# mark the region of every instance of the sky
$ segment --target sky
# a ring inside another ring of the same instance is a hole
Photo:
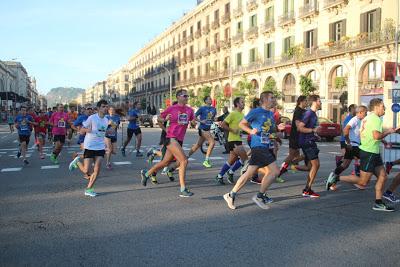
[[[86,88],[96,83],[106,79],[108,74],[127,63],[132,55],[166,29],[175,21],[179,20],[185,12],[192,10],[196,5],[196,0],[130,0],[40,0],[0,0],[0,15],[2,23],[0,23],[0,60],[15,60],[21,62],[30,76],[36,77],[39,93],[44,94],[54,87],[75,87]]]

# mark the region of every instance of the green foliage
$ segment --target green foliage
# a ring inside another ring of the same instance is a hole
[[[302,59],[304,54],[304,47],[301,45],[295,45],[297,46],[290,47],[287,52],[286,55],[288,58],[293,58]]]
[[[346,86],[347,86],[347,78],[345,77],[336,77],[335,80],[335,88],[341,90]]]
[[[256,89],[251,82],[251,81],[248,80],[246,76],[242,76],[241,82],[240,80],[238,83],[238,87],[233,89],[233,97],[242,97],[244,98],[247,105],[250,105],[252,101],[253,98],[256,97]]]
[[[299,83],[300,87],[300,90],[302,95],[308,96],[312,94],[313,94],[316,89],[311,78],[310,78],[306,76],[302,75],[301,74]]]
[[[216,108],[217,110],[221,110],[227,103],[228,101],[229,103],[229,98],[226,98],[224,95],[223,90],[222,88],[218,88],[220,89],[216,90],[214,96],[217,103]]]
[[[204,100],[203,102],[204,97],[209,96],[211,96],[211,93],[212,87],[208,86],[204,86],[198,91],[198,95],[196,97],[194,90],[190,89],[189,91],[188,89],[189,99],[189,105],[193,107],[199,107],[204,105]]]
[[[278,91],[277,87],[276,86],[276,81],[272,78],[268,78],[263,88],[263,92],[266,91],[272,91],[274,95],[277,99],[281,99],[283,95],[282,92]]]

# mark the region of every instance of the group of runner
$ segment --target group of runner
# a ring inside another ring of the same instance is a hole
[[[317,113],[321,108],[321,101],[319,95],[299,96],[294,112],[289,142],[289,153],[279,169],[276,160],[281,141],[279,136],[285,127],[276,115],[277,100],[272,92],[266,91],[261,94],[248,114],[244,116],[243,112],[245,105],[244,98],[238,97],[233,100],[234,110],[225,117],[219,126],[228,132],[227,147],[229,154],[228,160],[224,163],[215,179],[218,184],[225,184],[224,177],[227,173],[227,182],[234,185],[232,190],[223,196],[230,209],[236,209],[235,202],[238,193],[249,180],[257,181],[260,185],[259,192],[251,199],[261,208],[268,209],[272,199],[267,196],[267,190],[274,181],[285,182],[281,177],[289,168],[308,172],[302,196],[310,198],[321,197],[312,188],[320,166],[318,144],[318,118]],[[90,106],[85,108],[79,116],[74,110],[65,113],[63,105],[58,105],[57,111],[47,114],[43,111],[36,115],[28,114],[26,108],[21,108],[20,114],[16,115],[15,122],[19,134],[20,150],[24,164],[28,164],[26,157],[26,150],[33,127],[39,144],[40,158],[44,158],[43,147],[46,136],[46,130],[51,127],[54,148],[50,158],[56,165],[66,137],[71,140],[73,131],[79,133],[78,142],[81,146],[81,153],[74,153],[73,159],[69,166],[70,170],[79,169],[88,181],[84,194],[93,197],[98,195],[92,190],[100,171],[102,159],[106,156],[106,167],[112,170],[111,159],[112,154],[116,154],[117,132],[121,119],[113,107],[108,107],[107,101],[102,100],[97,103],[95,114]],[[372,208],[379,211],[395,211],[392,207],[383,202],[383,198],[393,203],[400,201],[393,193],[400,184],[400,175],[397,175],[388,189],[384,190],[386,180],[392,166],[400,162],[389,162],[385,168],[379,152],[380,144],[388,134],[400,133],[400,128],[383,131],[381,117],[386,113],[382,99],[372,99],[369,108],[362,106],[350,105],[348,114],[343,123],[343,136],[341,140],[343,155],[337,159],[336,167],[327,178],[325,190],[336,190],[336,184],[341,181],[353,184],[359,189],[364,190],[374,174],[377,178],[375,189],[375,201]],[[141,169],[141,184],[146,187],[148,179],[154,184],[158,183],[156,175],[162,169],[168,176],[170,181],[174,181],[173,172],[178,169],[180,188],[179,197],[189,197],[193,194],[186,185],[186,173],[188,165],[188,158],[200,148],[205,141],[209,145],[202,165],[207,168],[212,168],[211,155],[215,144],[214,137],[210,132],[211,126],[216,120],[217,110],[211,105],[212,101],[209,96],[204,98],[204,105],[195,112],[187,105],[189,96],[187,90],[177,90],[176,95],[177,101],[163,111],[157,119],[161,129],[160,149],[152,148],[147,152],[150,164],[156,156],[162,157],[160,161],[149,169]],[[127,138],[121,149],[122,155],[126,157],[126,148],[134,134],[136,139],[136,157],[142,157],[141,148],[142,134],[138,123],[140,104],[131,102],[127,114],[128,125]],[[199,140],[192,146],[187,156],[182,146],[187,128],[198,123]],[[353,174],[348,176],[341,176],[342,172],[348,168],[353,160],[355,161]],[[250,150],[246,149],[242,142],[241,132],[248,133]],[[242,169],[241,175],[235,183],[234,172]],[[302,161],[306,162],[303,167],[297,164]]]

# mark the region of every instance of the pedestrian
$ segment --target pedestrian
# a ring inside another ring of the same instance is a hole
[[[228,115],[222,123],[221,126],[223,129],[229,132],[228,139],[228,145],[230,153],[227,161],[222,167],[216,178],[217,183],[223,185],[224,183],[223,178],[226,172],[228,175],[227,181],[231,184],[234,184],[234,172],[243,166],[248,159],[247,153],[242,143],[241,134],[241,130],[239,124],[244,117],[242,112],[245,106],[243,97],[236,97],[233,102],[234,106],[234,110]]]
[[[138,102],[129,102],[129,109],[127,114],[129,123],[128,122],[127,133],[127,138],[121,149],[122,154],[125,158],[126,154],[126,147],[129,143],[131,140],[133,136],[133,134],[135,134],[136,140],[136,157],[142,157],[143,155],[140,151],[141,144],[142,140],[142,134],[138,120],[141,107],[141,104]]]
[[[27,108],[25,107],[21,107],[20,112],[21,113],[17,115],[15,119],[15,127],[17,127],[20,146],[19,150],[17,154],[17,158],[20,158],[21,154],[23,161],[24,165],[28,165],[29,163],[26,157],[27,146],[29,145],[30,138],[32,130],[32,126],[35,125],[34,119],[31,115],[27,114]]]
[[[197,141],[191,148],[187,157],[191,157],[203,144],[206,140],[208,142],[208,146],[204,161],[203,162],[203,166],[207,168],[211,168],[212,166],[210,162],[210,157],[215,145],[215,141],[213,136],[210,131],[212,125],[215,119],[216,113],[216,109],[212,105],[212,100],[210,96],[206,96],[203,100],[205,105],[201,107],[196,111],[195,116],[196,121],[200,123],[198,130],[199,137]]]
[[[105,138],[106,136],[106,165],[107,169],[111,170],[112,169],[111,160],[111,156],[112,154],[116,155],[117,141],[117,131],[119,127],[120,123],[120,116],[116,113],[115,108],[111,106],[108,110],[108,115],[106,115],[106,117],[109,121],[108,120],[108,125],[107,132]]]
[[[46,114],[45,110],[41,110],[38,115],[35,119],[36,124],[35,129],[35,134],[38,141],[38,145],[39,155],[41,159],[44,159],[45,157],[43,152],[43,148],[46,140],[47,126],[49,122],[49,119]]]
[[[222,115],[218,116],[217,119],[218,122],[223,122],[228,115],[229,115],[229,111],[227,106],[224,106]],[[225,150],[223,153],[224,154],[230,154],[229,148],[228,146],[228,142],[224,142],[224,146]],[[224,135],[224,140],[226,141],[228,138],[229,132],[223,129]]]
[[[50,157],[51,161],[55,164],[59,164],[58,157],[62,149],[65,142],[67,131],[67,124],[70,124],[69,116],[65,111],[64,113],[64,108],[63,104],[58,104],[57,108],[57,112],[53,112],[53,113],[49,121],[49,122],[52,126],[53,141],[55,142],[55,145],[52,153]]]
[[[7,119],[10,131],[10,133],[13,133],[14,131],[14,121],[15,119],[12,111],[9,111],[7,115]]]
[[[400,133],[400,128],[395,129],[391,128],[383,132],[383,130],[381,117],[385,114],[385,107],[382,99],[378,98],[370,99],[370,112],[362,121],[360,129],[360,137],[361,145],[359,146],[360,150],[360,178],[354,175],[348,176],[330,176],[326,183],[326,189],[329,189],[332,184],[342,181],[353,184],[360,189],[365,189],[374,174],[377,178],[375,189],[375,202],[373,205],[372,209],[378,211],[386,211],[390,212],[394,211],[394,208],[387,205],[382,201],[383,193],[387,176],[380,153],[380,143],[383,142],[386,136],[393,133]]]
[[[305,197],[316,198],[320,196],[311,189],[320,166],[319,155],[319,150],[317,146],[316,141],[320,139],[317,135],[318,129],[317,125],[318,123],[318,118],[316,112],[321,110],[321,101],[319,95],[310,95],[308,98],[308,102],[311,104],[310,108],[304,113],[303,117],[297,126],[299,133],[299,145],[302,150],[306,160],[310,162],[311,168],[307,177],[307,182],[302,194]]]
[[[108,126],[108,120],[105,116],[108,108],[108,104],[106,100],[101,100],[97,102],[97,113],[89,116],[87,120],[83,122],[83,128],[81,128],[81,134],[85,134],[84,145],[84,159],[83,170],[81,169],[86,178],[88,176],[88,183],[84,193],[85,196],[94,197],[98,195],[94,190],[94,186],[98,176],[99,176],[101,167],[102,159],[104,158],[106,145],[105,142],[105,137]],[[94,165],[92,172],[91,169],[92,164]],[[77,165],[79,160],[77,160],[76,165]]]
[[[74,132],[74,128],[72,127],[73,123],[77,118],[78,117],[78,113],[75,106],[71,106],[69,107],[70,111],[68,113],[69,120],[71,124],[69,124],[67,125],[68,129],[68,133],[67,140],[68,146],[70,146],[71,142]]]
[[[257,173],[259,169],[263,169],[264,176],[259,191],[252,199],[261,209],[269,209],[268,203],[272,203],[272,199],[266,195],[266,191],[276,178],[279,173],[279,169],[276,163],[276,159],[274,153],[270,149],[271,142],[275,137],[277,131],[277,127],[273,118],[273,114],[270,110],[277,105],[276,99],[274,95],[271,91],[266,91],[261,93],[260,98],[260,102],[261,106],[251,110],[239,124],[240,128],[251,135],[251,157],[249,161],[249,165],[245,173],[240,177],[231,191],[223,196],[227,204],[230,209],[236,209],[234,202],[237,195],[241,188]],[[279,125],[278,129],[281,130],[284,125]]]
[[[186,187],[185,179],[188,160],[182,147],[187,128],[190,123],[195,124],[195,119],[193,109],[187,106],[189,96],[187,90],[181,89],[176,92],[178,104],[170,106],[164,111],[160,115],[159,119],[161,123],[168,119],[169,125],[167,132],[165,143],[167,150],[162,161],[158,163],[148,170],[144,169],[141,171],[142,185],[146,186],[148,180],[152,174],[165,167],[175,158],[176,158],[179,164],[180,197],[190,197],[194,194]]]

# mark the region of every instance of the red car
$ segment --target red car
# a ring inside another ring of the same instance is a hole
[[[335,137],[340,136],[341,134],[341,128],[339,124],[335,123],[328,119],[327,118],[319,117],[318,119],[319,127],[318,136],[326,138],[327,141],[333,141]],[[291,121],[288,117],[283,117],[282,116],[281,121],[285,123],[285,129],[283,132],[284,138],[288,138],[290,136],[291,128]]]

